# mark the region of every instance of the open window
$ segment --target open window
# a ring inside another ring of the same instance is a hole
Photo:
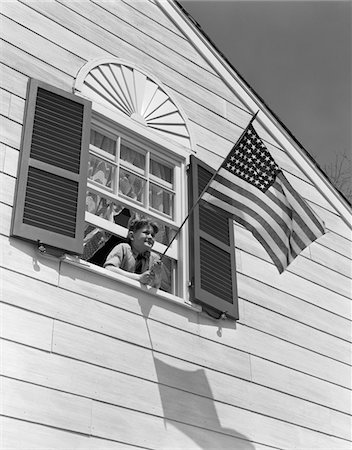
[[[102,266],[108,254],[114,246],[123,241],[127,235],[127,226],[130,218],[151,217],[160,225],[153,251],[162,254],[177,231],[182,207],[183,189],[180,172],[184,170],[184,162],[179,158],[174,157],[158,145],[149,141],[139,139],[131,133],[121,130],[116,123],[103,124],[97,119],[93,119],[90,137],[86,205],[84,247],[83,258],[95,264]],[[162,290],[175,294],[179,293],[180,276],[178,266],[180,237],[178,236],[163,259]]]

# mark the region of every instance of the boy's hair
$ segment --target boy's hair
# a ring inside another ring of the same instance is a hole
[[[159,228],[156,222],[149,218],[143,218],[141,219],[132,219],[129,221],[128,228],[129,232],[135,232],[144,227],[147,226],[153,229],[154,235],[158,234]]]

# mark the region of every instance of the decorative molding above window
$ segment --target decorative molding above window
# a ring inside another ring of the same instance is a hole
[[[167,139],[172,139],[186,147],[192,149],[191,138],[186,116],[160,83],[137,67],[121,60],[99,59],[88,63],[81,69],[77,76],[74,88],[75,93],[79,92],[83,96],[92,100],[94,110],[94,101],[111,109],[116,110],[143,125],[160,133]]]

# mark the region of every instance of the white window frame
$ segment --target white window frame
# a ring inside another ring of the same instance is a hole
[[[118,196],[88,179],[86,188],[111,200],[121,203],[130,208],[136,209],[174,229],[178,229],[186,215],[187,207],[187,190],[186,169],[191,151],[177,143],[165,139],[157,133],[134,121],[110,110],[103,106],[93,103],[92,128],[113,139],[122,139],[131,144],[132,148],[135,146],[149,152],[174,167],[174,216],[173,220],[151,209],[144,209],[128,198]],[[183,227],[178,236],[167,251],[166,256],[176,259],[177,269],[174,275],[175,291],[176,296],[188,301],[188,244],[187,227]],[[86,211],[85,216],[85,221],[93,226],[104,229],[108,232],[122,236],[126,236],[127,229],[107,220]],[[157,252],[162,253],[167,247],[156,241],[153,248]],[[92,153],[106,158],[105,151],[101,156],[99,149],[95,148]],[[113,155],[111,159],[107,158],[109,162],[115,164]],[[116,158],[116,165],[120,162]]]

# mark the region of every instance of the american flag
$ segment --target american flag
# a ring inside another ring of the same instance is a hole
[[[308,205],[292,187],[270,154],[265,145],[256,132],[252,124],[250,123],[221,166],[201,197],[208,202],[232,214],[233,219],[248,229],[263,246],[281,274],[297,255],[319,237],[325,233],[323,223],[315,214]]]

